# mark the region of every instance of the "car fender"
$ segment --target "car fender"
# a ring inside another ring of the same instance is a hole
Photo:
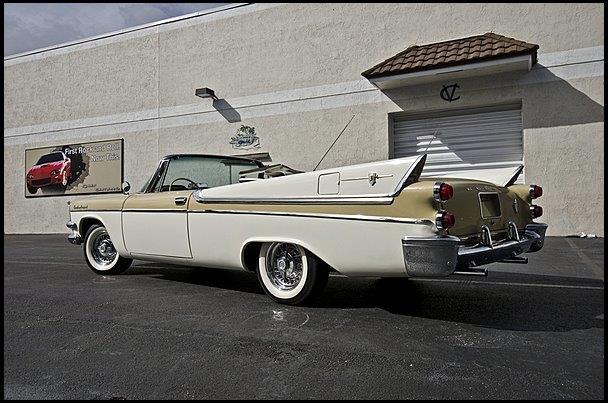
[[[88,220],[92,220],[99,221],[106,228],[114,246],[121,256],[129,256],[129,254],[125,247],[122,229],[122,222],[121,211],[71,211],[71,220],[78,225],[78,231],[83,238],[87,235],[83,229],[89,228]]]

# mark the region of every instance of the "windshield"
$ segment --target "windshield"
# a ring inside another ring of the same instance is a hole
[[[201,156],[189,156],[175,156],[162,165],[161,174],[150,179],[153,183],[151,192],[169,191],[194,189],[198,187],[215,187],[238,183],[240,172],[256,168],[260,165],[254,161],[225,157]]]
[[[45,155],[44,155],[40,158],[36,164],[37,165],[38,165],[55,162],[60,161],[62,161],[64,158],[62,154],[57,152],[58,153],[52,153]]]

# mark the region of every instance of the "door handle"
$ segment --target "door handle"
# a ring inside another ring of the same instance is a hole
[[[176,205],[184,205],[186,203],[187,199],[187,197],[176,197],[174,200]]]

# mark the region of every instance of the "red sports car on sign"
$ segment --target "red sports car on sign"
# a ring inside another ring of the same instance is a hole
[[[50,185],[61,185],[64,189],[67,185],[71,175],[71,160],[62,151],[56,151],[42,156],[35,165],[28,170],[26,179],[28,191],[33,194],[37,192],[38,188]]]

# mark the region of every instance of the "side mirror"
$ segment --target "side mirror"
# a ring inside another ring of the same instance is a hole
[[[126,181],[121,184],[121,185],[122,192],[127,195],[131,187],[129,183],[129,182]]]
[[[196,184],[198,190],[199,189],[205,189],[209,188],[209,185],[207,183],[201,182]]]

